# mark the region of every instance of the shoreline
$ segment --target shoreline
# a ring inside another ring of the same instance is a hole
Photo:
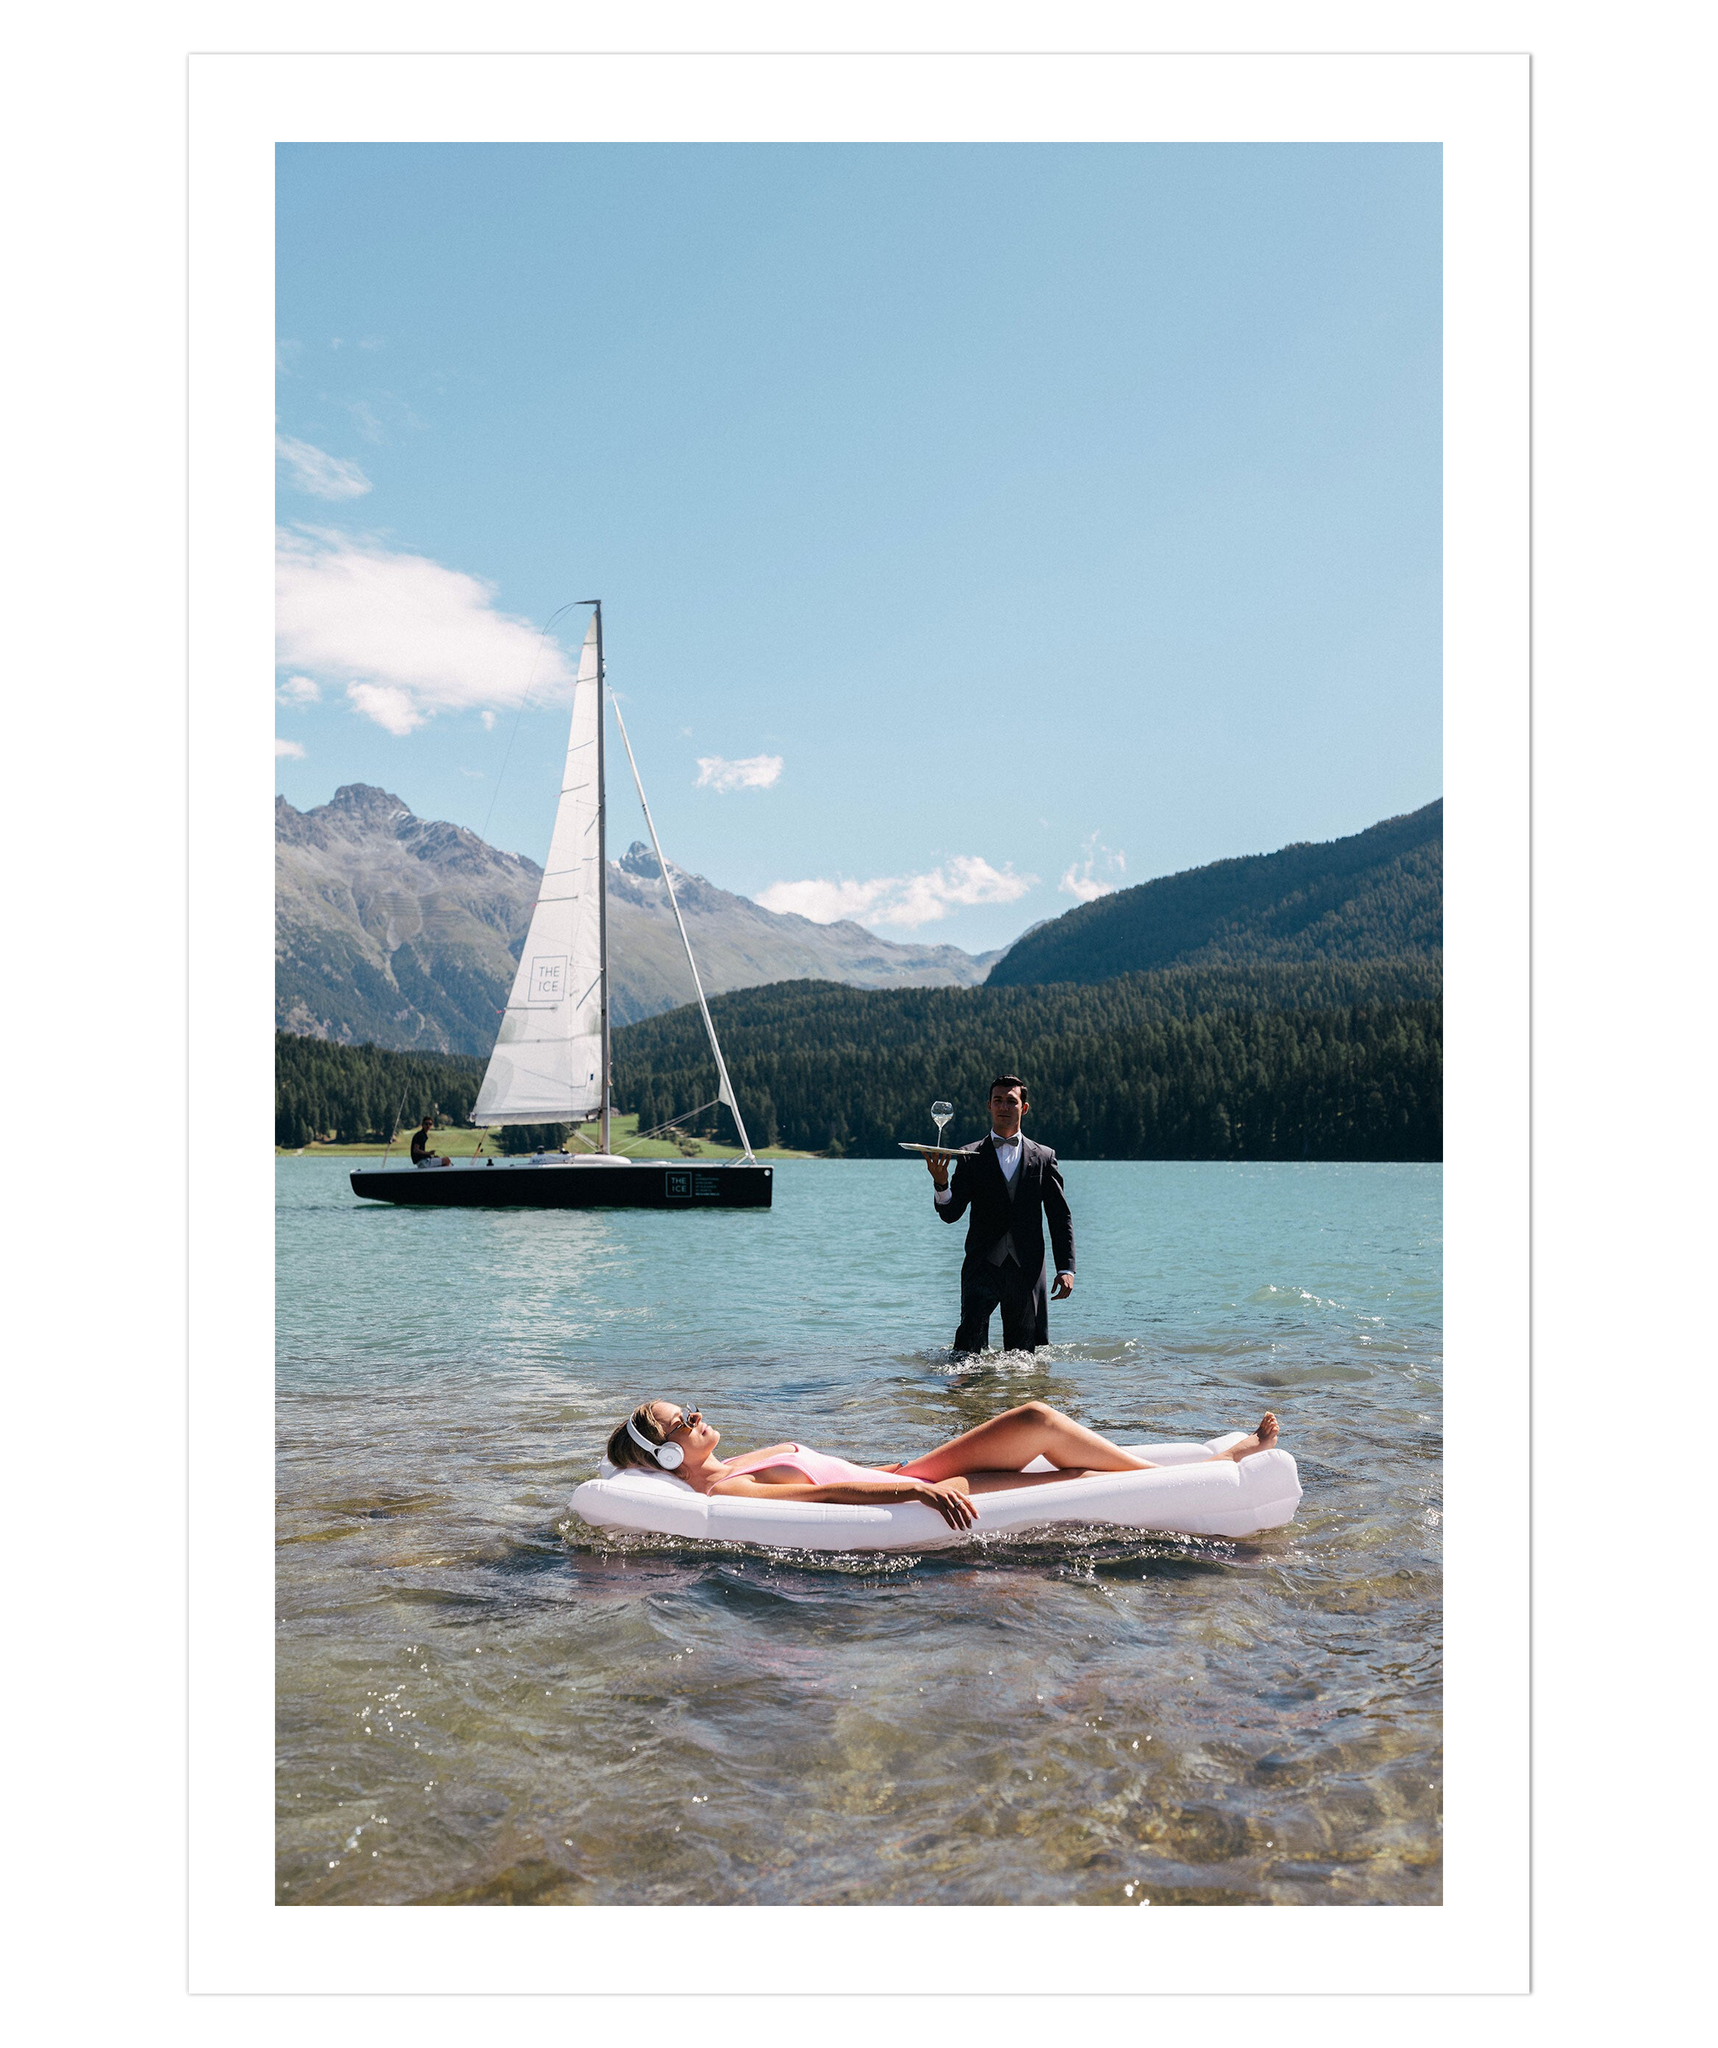
[[[1357,1158],[1278,1158],[1250,1156],[1221,1158],[1152,1155],[1139,1159],[1086,1158],[1059,1155],[1060,1165],[1091,1166],[1157,1164],[1251,1166],[1443,1166],[1442,1158],[1375,1159]],[[739,1147],[702,1144],[697,1152],[685,1153],[655,1140],[626,1156],[642,1163],[682,1160],[721,1164],[742,1158]],[[780,1148],[757,1148],[752,1156],[761,1163],[806,1162],[842,1164],[875,1162],[893,1155],[843,1154],[792,1151]],[[380,1144],[346,1146],[330,1143],[314,1143],[302,1148],[274,1147],[276,1159],[301,1157],[382,1158],[387,1154]],[[441,1143],[449,1134],[437,1133],[437,1148],[455,1160],[473,1157],[473,1147],[456,1150]],[[396,1143],[392,1151],[409,1156],[408,1146]]]
[[[643,1161],[697,1161],[717,1163],[743,1158],[741,1147],[714,1140],[696,1140],[685,1150],[667,1138],[651,1138],[638,1145],[627,1156]],[[503,1157],[494,1147],[495,1132],[481,1132],[477,1127],[448,1125],[435,1131],[432,1142],[436,1152],[458,1161],[475,1156],[480,1136],[489,1139],[484,1156]],[[383,1159],[391,1149],[381,1141],[367,1141],[355,1144],[313,1141],[302,1147],[274,1147],[276,1158],[323,1157]],[[771,1147],[758,1147],[753,1157],[766,1162],[822,1158],[828,1155]],[[611,1141],[618,1147],[635,1143],[636,1117],[616,1115],[612,1120]],[[395,1139],[390,1153],[408,1157],[412,1129],[406,1129]]]
[[[743,1158],[739,1147],[701,1147],[697,1153],[682,1153],[673,1148],[660,1149],[654,1145],[627,1152],[626,1157],[644,1163],[684,1161],[691,1163],[719,1164]],[[300,1148],[274,1147],[275,1158],[318,1157],[382,1159],[390,1155],[382,1145],[311,1144]],[[831,1155],[788,1151],[775,1148],[754,1148],[753,1158],[762,1163],[829,1160]],[[453,1151],[438,1144],[437,1149],[446,1156],[461,1161],[475,1156],[471,1150]],[[396,1144],[392,1153],[409,1156],[409,1148]],[[483,1156],[500,1158],[506,1155],[487,1153]]]

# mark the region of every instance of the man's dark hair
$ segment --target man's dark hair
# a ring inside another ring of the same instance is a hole
[[[1026,1085],[1018,1075],[1008,1074],[994,1077],[990,1085],[990,1092],[994,1093],[997,1088],[1007,1089],[1016,1087],[1020,1088],[1023,1099],[1027,1098]]]

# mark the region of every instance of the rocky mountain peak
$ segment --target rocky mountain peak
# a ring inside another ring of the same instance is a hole
[[[275,809],[277,841],[286,844],[305,844],[311,839],[305,816],[292,806],[284,796],[277,793]]]
[[[359,783],[339,786],[324,811],[341,814],[342,818],[371,829],[385,829],[413,821],[413,813],[402,799],[376,786]]]
[[[277,800],[277,1020],[282,1028],[350,1041],[486,1053],[494,1041],[532,913],[542,871],[526,857],[497,850],[464,826],[418,818],[400,798],[375,786],[355,782],[304,814]],[[780,980],[829,979],[864,986],[970,985],[989,964],[950,947],[893,945],[848,922],[824,928],[796,916],[779,916],[675,866],[670,870],[709,992]],[[612,965],[611,1016],[620,1025],[687,1002],[692,990],[653,847],[636,839],[608,869],[608,914]]]

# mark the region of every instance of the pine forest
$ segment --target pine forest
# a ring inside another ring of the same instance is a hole
[[[779,983],[717,997],[710,1006],[753,1143],[840,1156],[897,1157],[899,1139],[932,1140],[928,1104],[941,1095],[956,1105],[950,1143],[981,1137],[988,1080],[999,1071],[1022,1075],[1032,1104],[1027,1131],[1066,1158],[1433,1160],[1442,1158],[1441,955],[1396,960],[1162,969],[1084,985],[868,990],[822,981]],[[276,1145],[298,1147],[318,1137],[351,1144],[407,1128],[428,1112],[454,1124],[468,1120],[485,1062],[466,1056],[395,1052],[277,1032]],[[717,1082],[697,1010],[686,1006],[613,1033],[615,1107],[638,1113],[641,1129],[690,1115],[692,1128],[732,1138],[727,1113],[708,1110]],[[553,1126],[497,1134],[507,1152],[560,1139]]]

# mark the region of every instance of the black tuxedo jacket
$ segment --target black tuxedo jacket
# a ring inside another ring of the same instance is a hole
[[[995,1153],[993,1136],[988,1136],[977,1153],[958,1158],[951,1177],[951,1199],[935,1206],[944,1221],[952,1224],[964,1214],[970,1215],[965,1250],[967,1263],[983,1264],[999,1239],[1011,1230],[1016,1253],[1025,1275],[1041,1277],[1044,1267],[1044,1232],[1047,1225],[1057,1273],[1076,1269],[1071,1216],[1054,1150],[1023,1137],[1022,1158],[1012,1197]]]

